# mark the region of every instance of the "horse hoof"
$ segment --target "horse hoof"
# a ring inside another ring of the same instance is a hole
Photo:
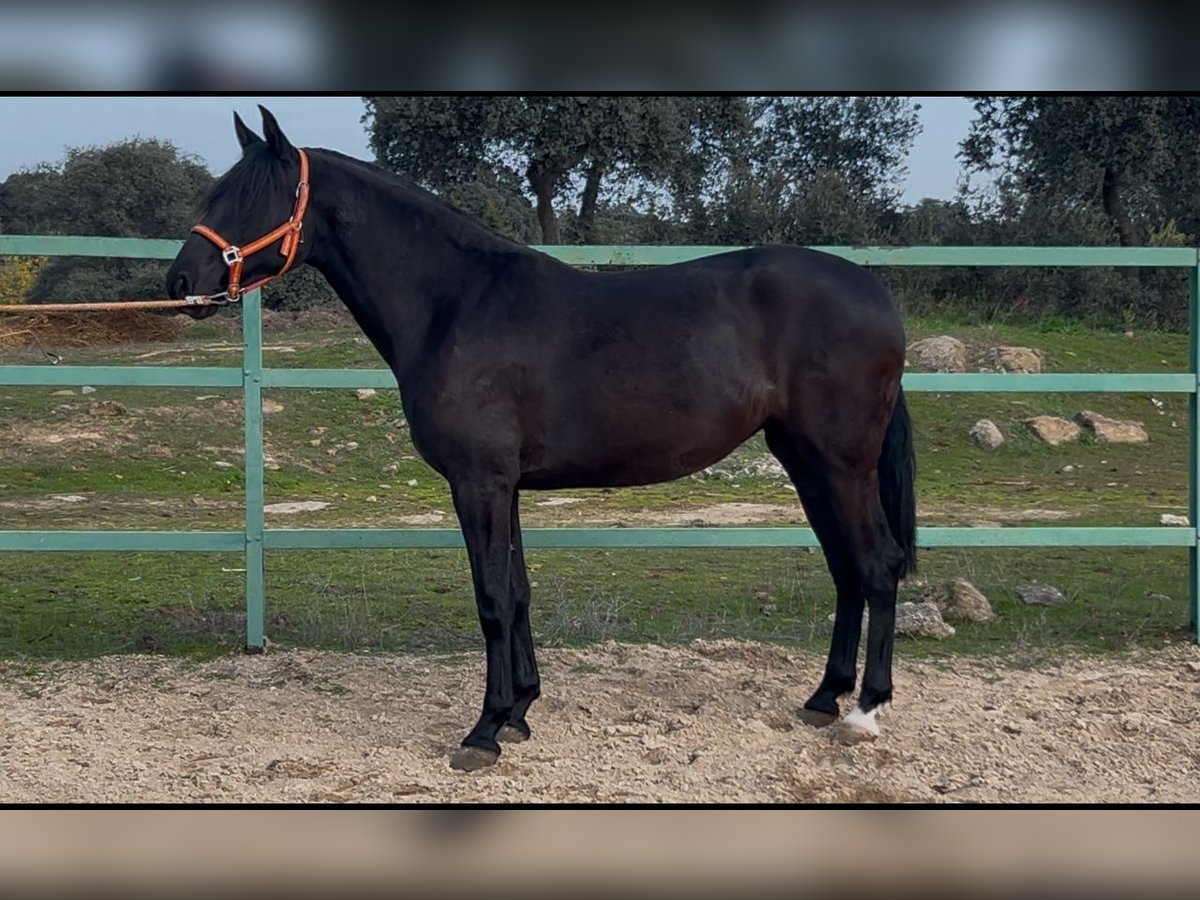
[[[474,746],[462,746],[455,753],[451,759],[450,764],[451,768],[462,771],[473,771],[489,767],[495,764],[500,756],[498,752]]]
[[[878,708],[873,709],[869,712],[863,712],[860,706],[856,708],[844,718],[840,737],[843,743],[852,744],[873,741],[879,737],[880,729],[876,719]]]
[[[805,707],[800,709],[797,714],[801,722],[814,728],[823,728],[828,726],[837,720],[837,714]]]
[[[530,738],[530,733],[512,724],[507,723],[499,729],[496,735],[497,742],[517,743],[524,742]]]

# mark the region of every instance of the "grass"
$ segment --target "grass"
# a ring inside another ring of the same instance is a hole
[[[1186,513],[1187,400],[1180,396],[1117,395],[915,394],[910,397],[918,444],[921,522],[928,525],[986,521],[1037,524],[1053,512],[1069,524],[1154,525],[1162,512]],[[0,389],[0,528],[238,528],[242,519],[241,398],[229,391],[101,388],[92,394],[55,395],[53,388]],[[606,639],[670,642],[717,636],[770,640],[821,653],[827,644],[833,591],[820,554],[796,550],[530,551],[535,630],[542,645],[573,645]],[[82,658],[106,653],[153,652],[205,656],[237,651],[244,626],[242,557],[216,554],[6,554],[0,586],[0,658]],[[999,619],[987,625],[959,624],[957,636],[943,643],[907,639],[899,652],[909,656],[1004,654],[1034,663],[1067,650],[1090,653],[1123,652],[1182,639],[1187,622],[1186,552],[1179,550],[927,550],[922,553],[922,578],[968,577],[991,598]],[[427,652],[481,647],[465,556],[461,551],[292,552],[267,554],[268,637],[278,645],[354,650]],[[281,408],[266,415],[268,501],[322,499],[330,508],[299,517],[270,516],[269,525],[307,527],[403,525],[406,517],[441,515],[438,525],[455,526],[448,490],[413,450],[394,391],[359,400],[352,391],[268,391]],[[565,492],[583,502],[567,507],[538,507],[532,494],[521,501],[527,526],[616,521],[636,514],[669,512],[686,521],[690,511],[725,502],[795,505],[789,484],[746,467],[767,451],[758,437],[736,452],[727,477],[694,478],[639,489]],[[1187,366],[1187,340],[1182,335],[1146,332],[1128,336],[1076,327],[962,326],[934,320],[910,321],[910,338],[949,332],[976,346],[1008,343],[1041,348],[1051,371],[1181,371]],[[1105,446],[1088,439],[1053,449],[1036,441],[1019,420],[1042,412],[1070,417],[1084,408],[1146,422],[1150,446]],[[268,329],[268,366],[378,367],[374,352],[352,329],[319,334]],[[235,364],[240,356],[221,329],[206,321],[179,347],[96,348],[71,352],[69,363]],[[1015,599],[1012,586],[1033,580],[1054,583],[1072,599],[1065,608],[1028,608]],[[993,417],[1008,441],[992,454],[972,447],[965,437],[973,421]],[[92,415],[98,399],[122,405],[117,415]]]
[[[822,653],[828,642],[832,589],[820,555],[797,550],[747,549],[743,550],[530,551],[529,556],[534,592],[533,624],[540,646],[575,646],[606,639],[676,643],[699,637],[733,637],[777,642]],[[243,628],[241,557],[193,554],[10,554],[0,605],[0,657],[86,657],[104,653],[170,652],[204,657],[238,650]],[[958,635],[944,643],[906,639],[900,652],[909,657],[1001,653],[1034,660],[1052,659],[1062,652],[1111,653],[1182,639],[1186,618],[1186,554],[1179,550],[941,550],[923,552],[923,578],[967,577],[991,598],[998,620],[988,624],[957,623]],[[274,644],[354,651],[438,652],[482,647],[464,552],[458,551],[280,552],[267,555],[268,636]],[[1061,608],[1025,607],[1011,590],[1020,582],[1056,583],[1071,600]],[[919,586],[904,588],[901,599],[914,599]]]

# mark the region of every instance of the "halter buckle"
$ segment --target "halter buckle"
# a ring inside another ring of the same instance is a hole
[[[244,261],[239,247],[232,245],[222,251],[222,257],[227,266],[232,266],[236,263]]]

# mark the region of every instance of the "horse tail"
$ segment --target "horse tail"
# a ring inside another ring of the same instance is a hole
[[[898,394],[886,433],[877,467],[881,501],[892,535],[904,553],[904,564],[898,575],[902,577],[917,570],[916,547],[915,457],[912,436],[911,422],[902,387]]]

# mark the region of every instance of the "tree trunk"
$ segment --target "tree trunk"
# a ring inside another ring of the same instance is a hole
[[[536,210],[544,244],[553,245],[561,243],[559,226],[553,204],[554,189],[558,173],[548,167],[541,161],[531,161],[527,170],[527,178],[536,197]]]
[[[580,241],[584,244],[593,244],[594,240],[595,213],[601,181],[604,173],[602,164],[594,159],[589,169],[582,197],[577,225]]]
[[[1117,227],[1121,246],[1133,246],[1137,244],[1137,236],[1135,227],[1121,200],[1120,192],[1122,185],[1121,172],[1110,166],[1105,166],[1102,185],[1102,199],[1105,212]]]

